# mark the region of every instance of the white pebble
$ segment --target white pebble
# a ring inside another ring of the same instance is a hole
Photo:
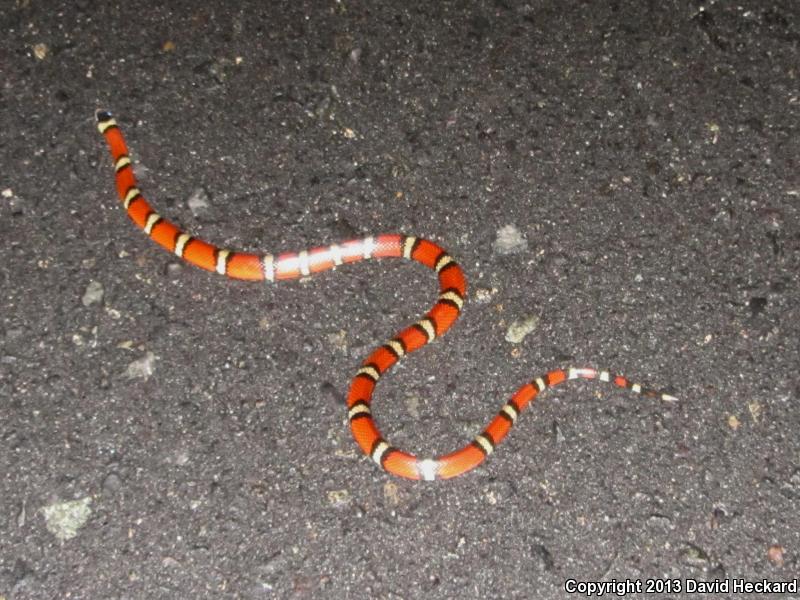
[[[509,254],[518,253],[526,251],[528,247],[528,243],[519,230],[513,225],[506,225],[497,232],[497,236],[493,246],[494,253],[503,254]]]

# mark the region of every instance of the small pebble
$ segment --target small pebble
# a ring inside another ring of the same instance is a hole
[[[187,204],[192,213],[195,217],[199,216],[207,211],[210,205],[210,199],[208,194],[204,188],[201,187],[194,190],[187,200]]]
[[[44,60],[48,55],[50,51],[49,46],[44,43],[38,43],[33,46],[33,52],[35,57],[39,60]]]
[[[116,472],[110,472],[104,479],[102,483],[102,487],[104,492],[112,494],[118,492],[122,485],[122,480]]]
[[[347,332],[343,329],[328,334],[327,337],[328,344],[332,347],[338,350],[346,353],[348,348],[347,341]]]
[[[175,278],[183,272],[184,268],[183,263],[173,262],[169,262],[166,267],[166,272],[167,276],[171,278]]]
[[[687,544],[681,552],[681,558],[684,563],[690,566],[705,568],[709,565],[709,558],[706,552],[701,548],[692,544]]]
[[[407,395],[405,401],[406,407],[410,415],[415,419],[419,419],[420,415],[419,410],[420,400],[419,396],[415,395]]]
[[[767,555],[769,560],[773,565],[778,566],[783,566],[784,562],[784,556],[785,550],[781,545],[775,544],[769,547]]]
[[[91,501],[91,497],[86,497],[82,499],[58,503],[43,507],[42,511],[48,531],[60,540],[65,541],[73,538],[77,535],[77,531],[87,522],[92,512],[90,507]]]
[[[493,249],[495,253],[503,255],[518,253],[526,251],[528,247],[528,243],[519,230],[513,225],[507,225],[499,230],[495,241],[493,244]]]
[[[130,379],[147,379],[154,373],[154,363],[156,359],[155,355],[151,352],[147,352],[145,356],[142,358],[132,362],[127,367],[125,375]]]
[[[399,489],[397,484],[393,481],[387,481],[383,487],[383,492],[384,498],[389,505],[394,506],[398,506],[400,502]]]
[[[102,302],[104,295],[104,289],[102,283],[92,280],[87,286],[83,295],[82,300],[83,305],[87,307]]]
[[[535,330],[539,323],[539,316],[531,315],[522,319],[515,320],[509,327],[506,333],[505,340],[511,343],[520,343],[527,335]]]
[[[647,521],[647,525],[652,528],[667,530],[671,528],[672,523],[669,517],[661,514],[653,514],[648,517]]]
[[[473,296],[476,302],[480,304],[484,304],[491,301],[492,296],[496,295],[498,291],[497,288],[477,288],[474,293]]]
[[[337,507],[341,507],[346,505],[350,503],[350,495],[347,489],[340,490],[334,490],[328,491],[327,495],[329,503],[333,506]]]

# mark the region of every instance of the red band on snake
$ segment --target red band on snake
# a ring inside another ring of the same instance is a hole
[[[308,276],[345,264],[373,258],[403,258],[416,261],[438,273],[439,295],[436,302],[422,319],[401,331],[367,357],[353,379],[347,397],[348,418],[353,436],[361,450],[386,471],[394,475],[415,480],[447,479],[461,475],[479,466],[506,436],[520,414],[541,391],[572,379],[587,379],[607,382],[645,396],[670,401],[676,400],[673,396],[642,387],[622,376],[591,368],[555,369],[521,386],[480,433],[467,445],[451,453],[435,458],[420,459],[391,445],[383,436],[372,417],[371,401],[376,384],[399,360],[444,334],[457,319],[465,301],[466,281],[463,271],[452,257],[436,243],[422,238],[397,234],[383,234],[302,251],[279,254],[253,254],[220,248],[191,236],[158,214],[144,198],[137,185],[127,147],[117,123],[109,112],[99,110],[96,114],[98,128],[108,144],[114,162],[117,191],[129,216],[149,237],[168,251],[196,266],[235,279],[271,282]]]

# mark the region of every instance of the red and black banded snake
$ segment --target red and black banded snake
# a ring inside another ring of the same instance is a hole
[[[440,288],[437,301],[425,316],[376,349],[365,359],[352,381],[347,398],[348,418],[352,434],[361,450],[388,473],[413,480],[447,479],[461,475],[477,467],[507,435],[519,415],[540,392],[571,379],[586,379],[607,382],[648,397],[674,402],[674,397],[642,386],[622,376],[591,368],[555,369],[522,385],[502,407],[482,432],[462,448],[437,458],[420,459],[393,446],[384,438],[373,420],[371,406],[373,392],[378,380],[402,358],[444,334],[458,318],[466,298],[466,280],[463,271],[453,258],[436,243],[422,238],[397,234],[382,234],[306,250],[275,255],[267,253],[255,254],[223,249],[191,236],[158,214],[144,198],[138,188],[127,146],[115,119],[106,111],[98,111],[96,115],[98,128],[108,144],[114,162],[116,188],[129,217],[155,242],[189,263],[234,279],[271,282],[309,276],[345,264],[372,258],[403,258],[417,261],[437,273]]]

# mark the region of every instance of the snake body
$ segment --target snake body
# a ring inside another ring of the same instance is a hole
[[[607,382],[645,396],[670,401],[675,397],[642,386],[622,376],[591,368],[573,368],[552,370],[521,386],[501,408],[481,433],[460,449],[440,457],[421,459],[392,445],[383,437],[372,416],[372,396],[378,381],[402,358],[443,335],[457,319],[465,302],[466,279],[463,271],[451,255],[434,242],[423,238],[398,234],[383,234],[312,249],[275,255],[268,253],[256,254],[223,249],[188,234],[156,212],[143,196],[137,184],[127,146],[116,120],[108,111],[97,111],[96,116],[98,129],[107,142],[114,164],[117,192],[129,217],[154,241],[170,252],[196,266],[235,279],[268,282],[305,277],[346,264],[368,259],[403,258],[415,261],[435,271],[439,281],[439,294],[436,302],[423,318],[402,330],[366,358],[352,380],[347,398],[348,418],[352,434],[361,450],[388,473],[413,480],[448,479],[465,473],[480,465],[506,436],[524,409],[544,390],[572,379],[586,379]]]

